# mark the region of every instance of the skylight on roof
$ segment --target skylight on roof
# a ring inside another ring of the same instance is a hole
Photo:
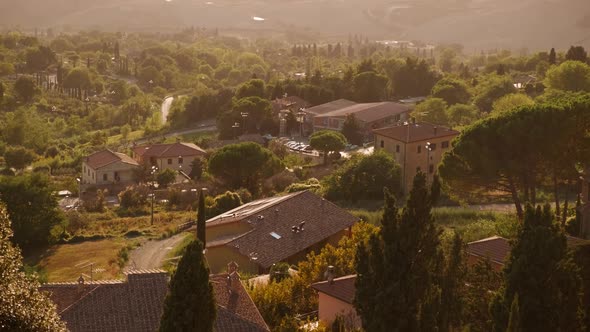
[[[280,240],[282,236],[281,236],[275,232],[271,232],[270,235],[274,238],[278,240],[279,238]]]

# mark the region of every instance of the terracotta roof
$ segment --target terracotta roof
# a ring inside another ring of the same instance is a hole
[[[177,143],[163,144],[158,144],[137,146],[133,148],[133,151],[136,156],[147,158],[151,157],[162,158],[185,156],[204,155],[206,152],[202,149],[196,145],[192,143],[176,142]]]
[[[332,283],[325,281],[319,282],[312,284],[312,287],[318,291],[348,303],[352,304],[355,296],[355,287],[356,275],[350,275],[342,277],[339,278],[335,278]]]
[[[69,330],[73,332],[80,331],[107,331],[111,332],[142,331],[154,331],[158,330],[163,309],[165,297],[168,290],[168,276],[166,272],[159,270],[142,270],[127,272],[127,281],[119,280],[110,280],[79,284],[75,282],[46,284],[41,286],[39,290],[48,292],[51,299],[56,305],[59,314],[66,323]],[[255,305],[239,280],[230,294],[227,281],[228,274],[210,275],[210,280],[213,286],[217,307],[217,316],[214,326],[214,330],[220,332],[257,332],[270,331]]]
[[[358,219],[343,209],[309,191],[304,191],[282,196],[259,200],[246,204],[207,221],[207,228],[229,223],[240,223],[248,225],[252,230],[235,237],[207,244],[208,247],[224,245],[239,251],[243,255],[250,258],[264,268],[269,268],[273,264],[284,260],[322,241],[335,234],[352,226]],[[301,222],[305,222],[302,232],[293,232],[292,227],[299,226]]]
[[[392,102],[379,102],[377,103],[366,103],[350,105],[350,106],[331,111],[318,116],[318,118],[327,117],[345,117],[349,114],[354,114],[357,120],[369,123],[393,116],[409,112],[412,109],[408,106],[400,103]]]
[[[372,130],[374,134],[390,138],[407,143],[421,141],[449,136],[454,136],[459,135],[458,131],[445,127],[432,124],[425,122],[418,122],[420,123],[411,124],[413,123]]]
[[[58,312],[70,331],[114,331],[154,331],[158,328],[163,309],[163,305],[167,290],[168,276],[166,272],[153,270],[128,273],[126,282],[122,281],[85,282],[82,286],[76,283],[44,284],[40,289],[48,292],[51,299],[56,303]]]
[[[130,157],[122,153],[116,152],[107,149],[102,151],[97,152],[86,157],[85,161],[87,165],[94,169],[98,169],[116,162],[120,162],[132,165],[138,165],[138,163]]]
[[[481,257],[488,258],[493,262],[501,264],[505,264],[511,249],[510,242],[506,239],[498,236],[495,236],[468,243],[467,248],[467,252],[474,255]]]
[[[270,331],[259,311],[239,280],[239,275],[234,273],[232,280],[236,287],[231,287],[228,282],[228,277],[231,275],[225,274],[211,275],[210,280],[212,284],[215,295],[217,307],[217,317],[214,326],[214,331],[249,332],[261,332]]]
[[[344,99],[340,99],[333,101],[312,107],[305,109],[304,112],[316,115],[321,115],[337,110],[345,108],[349,106],[355,105],[356,103],[352,101]]]
[[[469,243],[467,245],[467,252],[476,256],[488,258],[493,262],[504,265],[508,259],[511,249],[511,245],[508,239],[497,236],[487,238]],[[588,243],[590,241],[570,236],[566,236],[567,243],[568,247],[572,247]]]

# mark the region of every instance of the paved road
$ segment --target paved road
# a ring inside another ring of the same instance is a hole
[[[167,121],[168,116],[174,97],[170,96],[170,97],[165,98],[162,104],[161,108],[162,124],[165,124]]]
[[[139,139],[134,142],[138,144],[143,144],[147,143],[150,139],[154,140],[158,138],[163,138],[171,136],[178,136],[185,135],[202,132],[212,132],[217,130],[217,129],[214,119],[206,120],[197,124],[192,128],[175,130],[164,134],[146,138]]]
[[[161,268],[164,264],[170,251],[175,247],[182,242],[182,240],[190,233],[186,232],[182,232],[164,240],[151,240],[146,242],[141,246],[133,250],[130,255],[129,261],[126,268],[127,270],[138,269],[156,269]]]

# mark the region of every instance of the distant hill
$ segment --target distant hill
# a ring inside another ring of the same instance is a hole
[[[286,34],[291,38],[298,36],[316,36],[319,32],[322,38],[345,38],[350,34],[362,34],[374,39],[419,40],[430,42],[460,43],[469,48],[514,48],[545,49],[551,46],[563,49],[574,43],[590,46],[590,0],[345,0],[124,0],[2,0],[0,4],[0,28],[36,28],[98,29],[114,31],[167,31],[189,26],[209,27],[236,33],[253,34]],[[254,16],[265,19],[255,21]]]

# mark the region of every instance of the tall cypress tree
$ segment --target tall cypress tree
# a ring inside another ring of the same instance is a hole
[[[203,247],[200,241],[196,240],[190,243],[187,247],[170,282],[169,289],[165,302],[164,310],[159,329],[162,332],[190,331],[209,332],[213,331],[213,326],[216,316],[216,306],[212,286],[209,280],[209,270],[205,263],[203,253]]]
[[[518,311],[519,321],[518,328],[527,331],[581,331],[583,314],[581,308],[581,280],[578,270],[567,253],[566,237],[554,220],[554,216],[549,205],[535,208],[528,204],[525,214],[523,226],[514,244],[507,264],[504,271],[505,279],[505,286],[494,300],[491,307],[495,331],[506,331],[509,325],[510,311]],[[514,301],[518,308],[511,308]],[[514,300],[518,294],[518,302]]]
[[[197,238],[202,244],[205,249],[206,247],[206,223],[205,200],[205,191],[201,190],[199,197],[198,205],[197,228]]]
[[[362,244],[358,249],[356,263],[358,275],[356,283],[357,290],[354,304],[362,320],[364,329],[368,331],[403,331],[432,330],[436,328],[438,315],[440,308],[440,287],[443,256],[439,244],[439,232],[435,225],[431,214],[432,198],[426,186],[426,177],[422,172],[415,176],[412,190],[406,206],[400,214],[395,206],[395,200],[389,192],[385,190],[385,208],[382,220],[382,225],[379,235],[371,238],[366,248]]]
[[[446,260],[446,264],[441,286],[441,307],[439,319],[439,331],[448,331],[460,329],[462,323],[464,302],[461,292],[462,285],[465,278],[465,270],[463,262],[463,242],[459,233],[455,233],[452,243],[450,252]]]
[[[549,64],[553,65],[556,64],[556,53],[554,48],[551,48],[549,55],[549,59],[548,60]]]

